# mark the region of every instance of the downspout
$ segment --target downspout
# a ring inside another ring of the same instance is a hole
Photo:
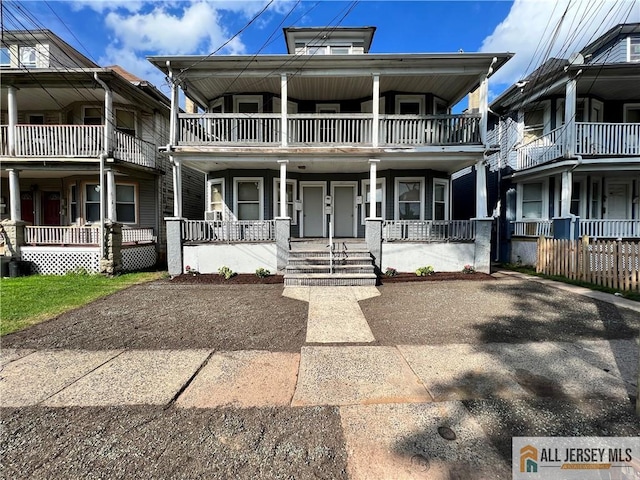
[[[109,154],[111,145],[111,136],[112,118],[111,114],[112,108],[112,93],[107,84],[98,77],[98,73],[94,71],[94,78],[99,85],[105,90],[105,117],[104,140],[104,151],[99,155],[100,161],[99,185],[100,193],[100,252],[101,258],[107,258],[107,253],[105,250],[105,189],[104,175],[105,161]]]

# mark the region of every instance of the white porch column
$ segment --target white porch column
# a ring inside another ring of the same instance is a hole
[[[169,145],[174,146],[178,144],[178,123],[179,101],[179,95],[178,86],[174,79],[173,70],[171,69],[170,62],[167,60],[167,65],[171,90],[170,128],[169,135]]]
[[[17,108],[17,89],[13,86],[8,86],[8,106],[7,104],[8,111],[8,152],[10,156],[16,155],[16,127],[18,115]]]
[[[94,73],[94,78],[101,86],[105,90],[104,105],[105,110],[104,113],[104,140],[103,151],[108,156],[113,155],[113,143],[115,119],[113,113],[113,99],[112,92],[108,85],[104,81],[100,79],[97,72]]]
[[[379,161],[379,159],[369,159],[370,169],[370,197],[369,214],[369,218],[376,218],[376,208],[377,178],[377,164]],[[365,199],[366,202],[366,196]]]
[[[482,75],[480,78],[479,95],[479,102],[480,124],[480,133],[481,141],[483,145],[487,143],[488,107],[488,79],[486,75]]]
[[[279,198],[280,206],[279,217],[284,218],[288,217],[287,207],[286,190],[286,171],[288,160],[278,160],[280,167],[280,185]]]
[[[379,143],[379,121],[380,87],[380,76],[376,74],[377,75],[373,75],[373,82],[372,105],[372,116],[373,120],[372,129],[372,147],[378,147]]]
[[[281,147],[288,147],[288,124],[287,115],[288,93],[287,89],[288,85],[288,81],[287,74],[282,74],[281,77]]]
[[[484,162],[485,161],[481,160],[476,163],[476,218],[482,219],[488,217],[487,200],[487,193],[486,174]]]
[[[575,78],[567,81],[565,95],[565,109],[564,152],[564,156],[568,158],[574,157],[576,152],[576,128],[575,123],[576,107],[577,85]]]
[[[116,189],[115,174],[113,169],[109,168],[105,170],[106,176],[106,196],[107,216],[107,220],[111,222],[117,222],[116,203]]]
[[[570,216],[570,212],[572,191],[572,172],[567,170],[562,172],[561,189],[561,217],[566,218]]]
[[[170,162],[173,166],[172,172],[173,174],[174,200],[173,216],[176,218],[182,218],[182,186],[181,165],[178,159],[174,156],[170,156]]]
[[[19,171],[14,169],[8,169],[9,174],[10,210],[10,217],[11,221],[22,221],[21,214],[20,192],[19,177]]]

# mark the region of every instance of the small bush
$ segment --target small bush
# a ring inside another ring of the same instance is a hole
[[[434,268],[431,266],[426,266],[418,268],[415,272],[417,276],[428,276],[434,274],[435,272]]]
[[[226,279],[224,280],[228,280],[232,277],[236,275],[236,273],[232,271],[229,267],[225,266],[223,266],[218,269],[218,274],[222,276]]]
[[[79,266],[65,272],[66,277],[67,276],[85,276],[94,275],[94,274],[88,271],[85,267]]]
[[[472,274],[476,272],[474,267],[471,265],[465,265],[462,270],[462,273],[467,274]]]
[[[200,273],[195,269],[193,268],[189,265],[185,266],[185,268],[186,274],[190,274],[194,276],[198,275]]]
[[[385,275],[390,277],[392,276],[396,276],[398,273],[396,269],[392,267],[387,267],[384,273]]]
[[[255,275],[260,278],[264,278],[270,275],[271,273],[270,271],[261,267],[256,270]]]

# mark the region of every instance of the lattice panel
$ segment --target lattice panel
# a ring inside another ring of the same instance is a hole
[[[92,251],[31,251],[26,247],[21,248],[21,260],[31,262],[32,273],[50,275],[62,275],[77,268],[83,268],[92,273],[97,273],[99,270],[99,254],[98,250]]]
[[[144,245],[146,246],[141,246],[122,249],[122,260],[123,270],[128,271],[133,271],[146,269],[154,266],[157,261],[157,254],[155,245]]]

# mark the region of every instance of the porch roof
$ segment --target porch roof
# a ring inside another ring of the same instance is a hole
[[[498,71],[511,57],[512,53],[475,53],[425,54],[380,54],[315,56],[303,55],[225,56],[158,56],[148,57],[149,61],[166,74],[172,69],[185,94],[202,107],[223,95],[237,93],[272,93],[279,96],[282,74],[288,74],[288,97],[299,100],[334,100],[371,98],[372,90],[371,75],[380,74],[380,92],[391,91],[432,93],[453,105],[479,86],[480,76],[487,73],[494,59],[493,72]]]

